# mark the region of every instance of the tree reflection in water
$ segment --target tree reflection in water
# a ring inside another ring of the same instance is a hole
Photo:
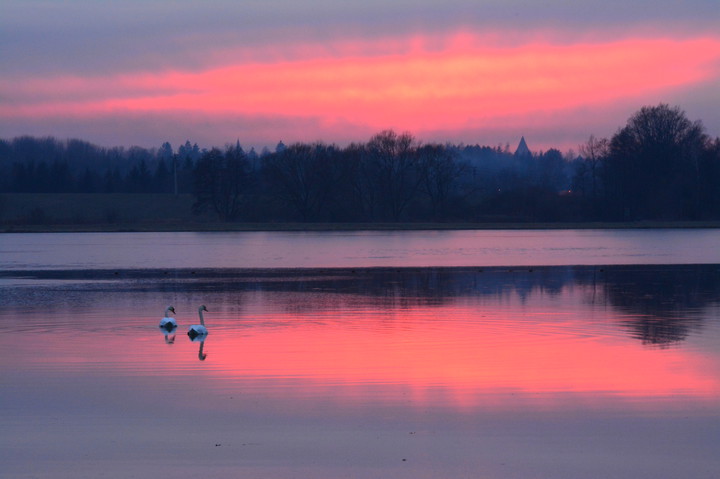
[[[697,330],[702,327],[702,310],[720,301],[720,268],[714,265],[689,266],[661,266],[645,267],[629,266],[605,268],[602,277],[602,289],[608,303],[628,316],[621,318],[621,322],[634,338],[641,340],[645,344],[666,347],[676,342],[683,341],[692,330]]]
[[[379,308],[392,309],[443,306],[459,300],[490,298],[502,301],[513,298],[524,304],[534,295],[557,297],[570,288],[583,288],[586,292],[583,300],[590,304],[611,306],[621,313],[617,319],[631,336],[649,345],[667,346],[685,339],[691,331],[702,327],[703,309],[720,302],[720,265],[629,265],[613,266],[407,268],[367,268],[239,270],[235,269],[175,270],[171,276],[157,270],[128,270],[119,275],[112,271],[8,271],[0,273],[0,278],[30,278],[62,281],[46,283],[41,295],[31,286],[11,286],[0,291],[0,306],[8,310],[23,307],[23,301],[31,301],[34,306],[51,308],[57,311],[76,308],[78,304],[106,303],[124,293],[142,293],[154,298],[171,293],[189,299],[196,296],[211,300],[224,308],[241,308],[242,293],[280,292],[279,301],[287,311],[299,314],[310,314],[338,308],[337,301],[356,302],[358,307],[369,300]],[[166,335],[166,341],[169,345],[174,338]],[[321,294],[325,300],[317,300]]]

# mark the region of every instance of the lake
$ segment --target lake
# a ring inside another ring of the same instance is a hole
[[[525,230],[445,231],[282,232],[82,233],[12,234],[0,235],[0,270],[35,269],[242,268],[417,267],[604,265],[617,264],[720,264],[720,229],[619,229],[615,230]]]
[[[70,477],[435,478],[716,478],[720,473],[720,230],[590,230],[586,231],[464,231],[442,232],[0,234],[0,365],[0,451],[0,475],[4,478]],[[210,332],[204,341],[190,341],[187,326],[198,322],[198,306],[206,305],[205,321]],[[179,327],[170,333],[157,327],[167,305],[175,306]]]

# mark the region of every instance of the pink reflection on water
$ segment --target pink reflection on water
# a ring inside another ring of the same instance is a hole
[[[432,401],[433,392],[440,390],[458,406],[487,406],[498,393],[536,394],[579,393],[603,396],[638,397],[664,397],[676,395],[719,397],[720,383],[717,362],[683,349],[651,350],[640,348],[635,340],[614,336],[592,336],[572,330],[572,320],[559,321],[548,311],[535,312],[530,320],[509,316],[504,312],[485,312],[483,321],[477,322],[478,310],[471,308],[452,307],[430,310],[420,309],[397,312],[393,320],[398,326],[383,329],[363,330],[344,327],[321,328],[310,325],[289,329],[263,330],[242,335],[227,335],[213,338],[214,367],[218,377],[267,378],[280,382],[292,378],[302,378],[310,390],[330,386],[349,401],[363,399],[353,390],[365,387],[405,386],[411,391],[415,402]],[[429,320],[431,327],[414,327]]]
[[[559,408],[568,396],[580,397],[589,404],[604,405],[615,400],[638,401],[639,407],[648,408],[655,399],[716,401],[720,396],[720,359],[689,347],[648,348],[618,329],[618,314],[611,311],[591,311],[569,303],[559,311],[555,300],[535,300],[532,305],[456,303],[439,306],[330,308],[307,311],[265,305],[265,298],[245,302],[246,310],[256,313],[248,317],[216,309],[207,320],[210,333],[205,343],[190,342],[182,324],[173,342],[151,326],[142,326],[129,335],[105,331],[30,335],[31,342],[15,343],[24,368],[55,370],[62,373],[171,378],[202,382],[209,390],[226,391],[249,389],[267,397],[328,398],[348,406],[370,400],[392,403],[412,402],[415,407],[442,407],[497,409],[517,407],[517,402],[533,401],[535,407]],[[118,318],[118,322],[133,324],[133,318]],[[30,353],[40,346],[44,354]]]

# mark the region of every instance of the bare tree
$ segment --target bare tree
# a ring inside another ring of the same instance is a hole
[[[377,187],[379,197],[384,209],[390,214],[390,218],[395,221],[400,220],[410,203],[416,196],[423,179],[420,173],[418,148],[418,144],[413,136],[408,133],[398,134],[391,130],[386,130],[374,136],[367,144],[365,148],[365,157],[367,164],[367,173],[372,176],[373,184]]]
[[[602,163],[608,157],[610,149],[610,141],[606,138],[597,138],[592,134],[586,143],[579,147],[580,153],[582,157],[582,169],[581,173],[584,173],[585,178],[578,178],[578,182],[577,187],[585,192],[591,199],[595,199],[599,196],[600,180],[600,171]]]
[[[466,164],[458,162],[454,151],[441,144],[429,144],[419,148],[418,154],[420,158],[422,181],[422,190],[429,199],[432,211],[433,219],[447,219],[450,199],[457,187],[458,180],[466,172]]]
[[[319,143],[311,144],[303,144],[297,143],[265,158],[263,169],[266,182],[281,201],[287,206],[295,210],[302,221],[320,220],[327,216],[330,203],[339,182],[338,148]]]
[[[196,201],[193,208],[197,213],[209,208],[219,215],[222,220],[229,221],[237,219],[241,214],[245,198],[243,194],[247,184],[247,171],[248,167],[246,155],[239,146],[237,147],[229,147],[224,153],[215,147],[201,156],[195,169],[195,191]]]

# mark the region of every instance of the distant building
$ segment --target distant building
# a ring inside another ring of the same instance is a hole
[[[527,145],[526,140],[525,142],[524,136],[522,136],[518,146],[514,154],[517,157],[528,156],[532,156],[532,154]]]

